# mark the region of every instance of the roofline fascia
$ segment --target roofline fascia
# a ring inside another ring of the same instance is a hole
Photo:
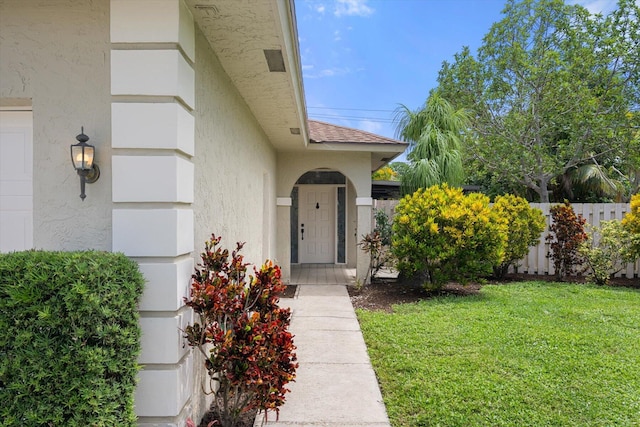
[[[299,124],[305,147],[310,143],[306,103],[303,80],[296,18],[294,0],[276,0],[282,28],[282,32],[286,50],[288,52],[287,59],[287,63],[291,78],[299,120]]]
[[[390,159],[386,161],[386,163],[387,165],[391,163],[394,160],[400,156],[401,156],[402,152],[399,153],[398,153],[394,155],[392,156],[394,157],[388,158]]]
[[[401,154],[405,151],[409,144],[396,144],[374,143],[361,143],[327,142],[315,143],[309,143],[308,149],[321,151],[325,150],[340,151],[349,151],[372,152],[391,152]]]

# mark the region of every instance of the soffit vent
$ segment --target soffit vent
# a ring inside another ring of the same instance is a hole
[[[265,49],[264,53],[270,73],[271,72],[286,72],[282,50],[278,49]]]

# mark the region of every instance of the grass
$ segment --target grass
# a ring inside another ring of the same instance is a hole
[[[416,303],[394,306],[394,313],[358,310],[358,316],[373,365],[379,380],[392,426],[640,426],[640,290],[538,282],[526,282],[517,284],[484,286],[479,295],[460,297],[441,297]]]

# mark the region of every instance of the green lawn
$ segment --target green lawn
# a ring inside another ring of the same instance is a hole
[[[357,312],[374,368],[378,376],[392,426],[640,426],[640,291],[632,289],[534,282],[516,284],[484,286],[478,296],[442,297],[417,303],[394,306],[393,314],[361,310]]]

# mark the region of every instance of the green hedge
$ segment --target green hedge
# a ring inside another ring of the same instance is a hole
[[[125,426],[136,424],[133,402],[136,378],[138,370],[137,359],[140,349],[140,335],[137,306],[142,290],[144,280],[135,263],[121,254],[98,252],[58,252],[28,251],[0,255],[0,423],[4,426]]]

